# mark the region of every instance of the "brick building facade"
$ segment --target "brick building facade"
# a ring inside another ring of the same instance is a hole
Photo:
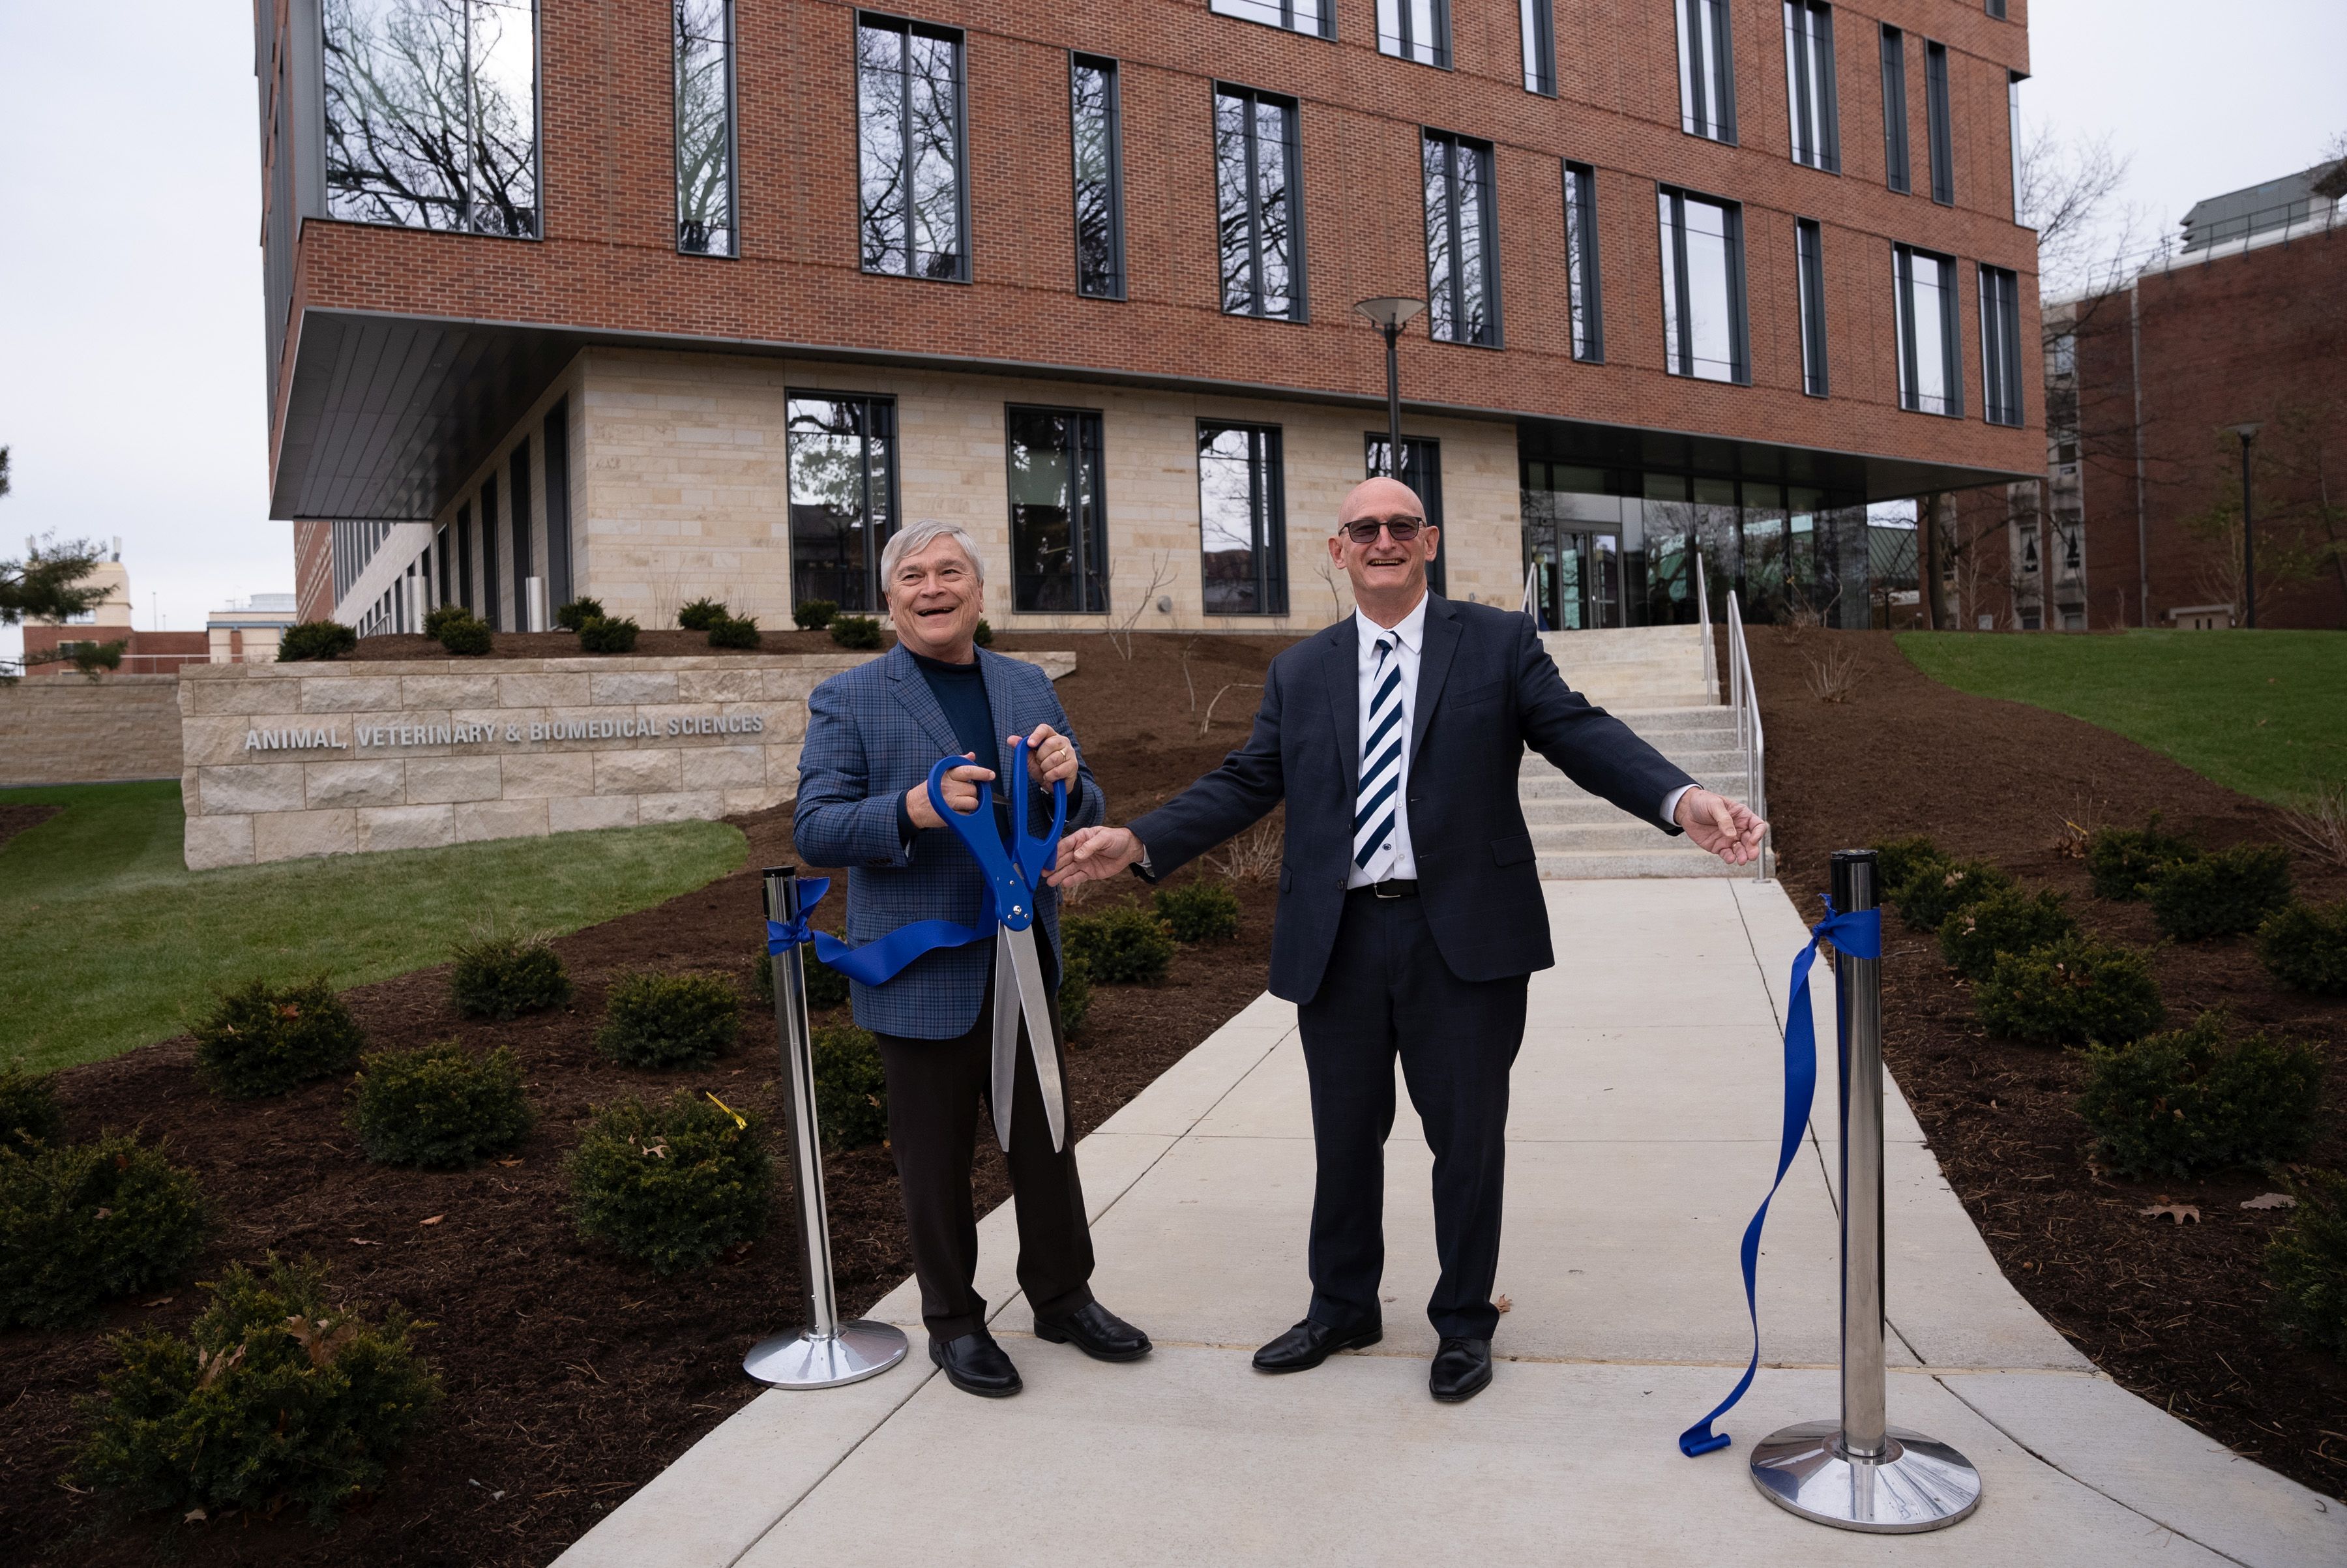
[[[1692,615],[1689,546],[1762,612],[1790,604],[1862,625],[1869,594],[1867,503],[2008,482],[2043,470],[2034,236],[2014,221],[2010,93],[2028,67],[2024,0],[1866,0],[1865,7],[1754,0],[1462,0],[1397,10],[1389,0],[1137,0],[1122,7],[927,0],[907,17],[815,0],[697,0],[615,10],[567,0],[261,0],[256,36],[262,117],[273,516],[296,519],[302,612],[393,630],[452,598],[510,629],[576,594],[655,625],[704,592],[778,625],[806,598],[870,602],[869,560],[899,520],[950,517],[981,541],[997,627],[1084,629],[1139,610],[1142,629],[1305,630],[1344,607],[1317,568],[1337,497],[1383,457],[1383,345],[1351,306],[1372,295],[1430,300],[1400,344],[1404,462],[1444,522],[1444,591],[1512,605],[1531,575],[1552,625],[1616,624]],[[446,138],[398,68],[439,46],[488,135]]]

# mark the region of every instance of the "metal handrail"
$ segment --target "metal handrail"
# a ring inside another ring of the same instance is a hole
[[[1527,567],[1522,603],[1522,613],[1533,620],[1537,630],[1539,619],[1536,598],[1536,589],[1538,567],[1536,562]]]
[[[1765,821],[1768,815],[1765,774],[1765,738],[1737,591],[1730,589],[1727,602],[1727,620],[1729,646],[1730,702],[1737,713],[1737,743],[1750,794],[1749,808]],[[1772,834],[1764,835],[1760,856],[1755,860],[1755,880],[1767,880]]]
[[[1718,693],[1718,678],[1707,597],[1707,582],[1700,551],[1691,551],[1689,558],[1695,576],[1702,646],[1703,677],[1707,703],[1717,700]]]

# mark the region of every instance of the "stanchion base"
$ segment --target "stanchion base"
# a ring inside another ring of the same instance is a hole
[[[773,1337],[755,1346],[743,1359],[744,1370],[753,1378],[776,1388],[815,1389],[841,1386],[871,1378],[897,1365],[908,1353],[907,1337],[895,1326],[870,1320],[856,1320],[842,1325],[836,1336],[824,1337],[809,1332]]]
[[[1884,1533],[1921,1532],[1944,1527],[1967,1516],[1978,1504],[1983,1485],[1977,1470],[1954,1448],[1906,1430],[1890,1429],[1887,1455],[1876,1460],[1857,1459],[1842,1452],[1837,1421],[1799,1423],[1776,1431],[1755,1447],[1748,1467],[1755,1483],[1769,1500],[1797,1515],[1841,1529]]]

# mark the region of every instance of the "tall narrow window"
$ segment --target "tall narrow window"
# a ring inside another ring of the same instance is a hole
[[[684,252],[726,256],[735,255],[734,199],[735,133],[732,0],[672,0],[678,249]]]
[[[1666,368],[1676,375],[1743,384],[1749,380],[1740,215],[1739,207],[1663,187],[1659,195]]]
[[[536,5],[531,0],[333,0],[323,15],[324,179],[329,217],[352,220],[535,239],[539,231]]]
[[[1209,615],[1285,614],[1287,607],[1281,433],[1276,426],[1201,422],[1198,428],[1204,610]]]
[[[1442,505],[1440,442],[1434,439],[1403,436],[1400,471],[1397,476],[1392,465],[1389,438],[1384,431],[1365,434],[1365,477],[1394,477],[1411,488],[1419,497],[1426,523],[1439,529],[1442,524]],[[1428,564],[1428,585],[1434,593],[1446,592],[1445,556],[1440,550],[1438,538],[1438,554]]]
[[[1012,407],[1006,411],[1014,606],[1020,611],[1097,613],[1108,610],[1107,527],[1102,484],[1102,417],[1098,413],[1076,410]]]
[[[1932,200],[1942,205],[1952,205],[1954,201],[1953,156],[1948,58],[1945,45],[1927,41],[1925,46],[1928,132]]]
[[[1792,159],[1795,162],[1831,172],[1839,172],[1839,133],[1831,7],[1816,0],[1783,0]]]
[[[1887,184],[1891,190],[1905,194],[1911,190],[1905,59],[1903,35],[1898,28],[1883,26],[1880,35]]]
[[[1673,0],[1678,35],[1679,82],[1683,131],[1731,144],[1737,140],[1732,46],[1727,0]]]
[[[2020,323],[2017,275],[2011,271],[1983,265],[1980,271],[1980,315],[1983,343],[1984,415],[1989,423],[2016,426],[2024,424]]]
[[[1958,417],[1963,414],[1960,364],[1957,354],[1957,304],[1954,262],[1950,259],[1901,245],[1894,246],[1894,321],[1901,408],[1917,412]]]
[[[1377,0],[1378,46],[1380,53],[1446,69],[1450,66],[1450,22],[1449,0]]]
[[[509,487],[515,606],[514,630],[525,631],[545,629],[533,626],[528,608],[528,582],[535,574],[532,541],[529,446],[527,436],[517,444],[510,456]]]
[[[1118,67],[1115,61],[1078,55],[1071,57],[1071,115],[1077,280],[1079,292],[1094,297],[1122,300],[1125,294],[1121,177],[1122,149]]]
[[[857,31],[862,266],[867,272],[951,281],[968,281],[960,34],[890,18],[860,15]]]
[[[1422,139],[1430,335],[1438,340],[1498,347],[1500,341],[1497,247],[1491,193],[1492,150],[1491,145],[1428,130]]]
[[[893,401],[885,398],[792,393],[786,402],[788,507],[794,606],[814,600],[828,600],[846,610],[871,611],[886,604],[878,576],[881,550],[896,528],[896,449]]]
[[[1223,309],[1232,313],[1305,320],[1302,216],[1296,184],[1300,157],[1296,101],[1230,87],[1216,87],[1214,140]]]
[[[1335,36],[1335,0],[1209,0],[1209,9],[1216,14],[1289,30],[1333,39]]]
[[[2017,72],[2008,72],[2008,113],[2013,217],[2016,223],[2025,223],[2024,190],[2023,127],[2021,110],[2021,85],[2026,78]]]
[[[484,478],[480,497],[482,584],[481,617],[493,630],[504,629],[500,606],[501,591],[497,537],[498,529],[497,488],[495,477]]]
[[[1552,97],[1557,92],[1553,0],[1519,0],[1524,87],[1529,91]]]
[[[1822,240],[1820,224],[1810,220],[1796,220],[1797,263],[1804,392],[1810,396],[1825,397],[1829,393],[1825,296],[1822,275]]]
[[[1563,168],[1568,294],[1573,358],[1600,364],[1604,357],[1594,170],[1590,165],[1567,161]]]

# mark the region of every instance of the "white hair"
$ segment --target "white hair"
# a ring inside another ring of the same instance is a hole
[[[926,518],[910,524],[892,536],[885,545],[879,568],[885,596],[893,585],[897,567],[907,556],[919,553],[941,539],[953,541],[966,556],[981,589],[986,579],[982,558],[973,538],[958,524]]]

